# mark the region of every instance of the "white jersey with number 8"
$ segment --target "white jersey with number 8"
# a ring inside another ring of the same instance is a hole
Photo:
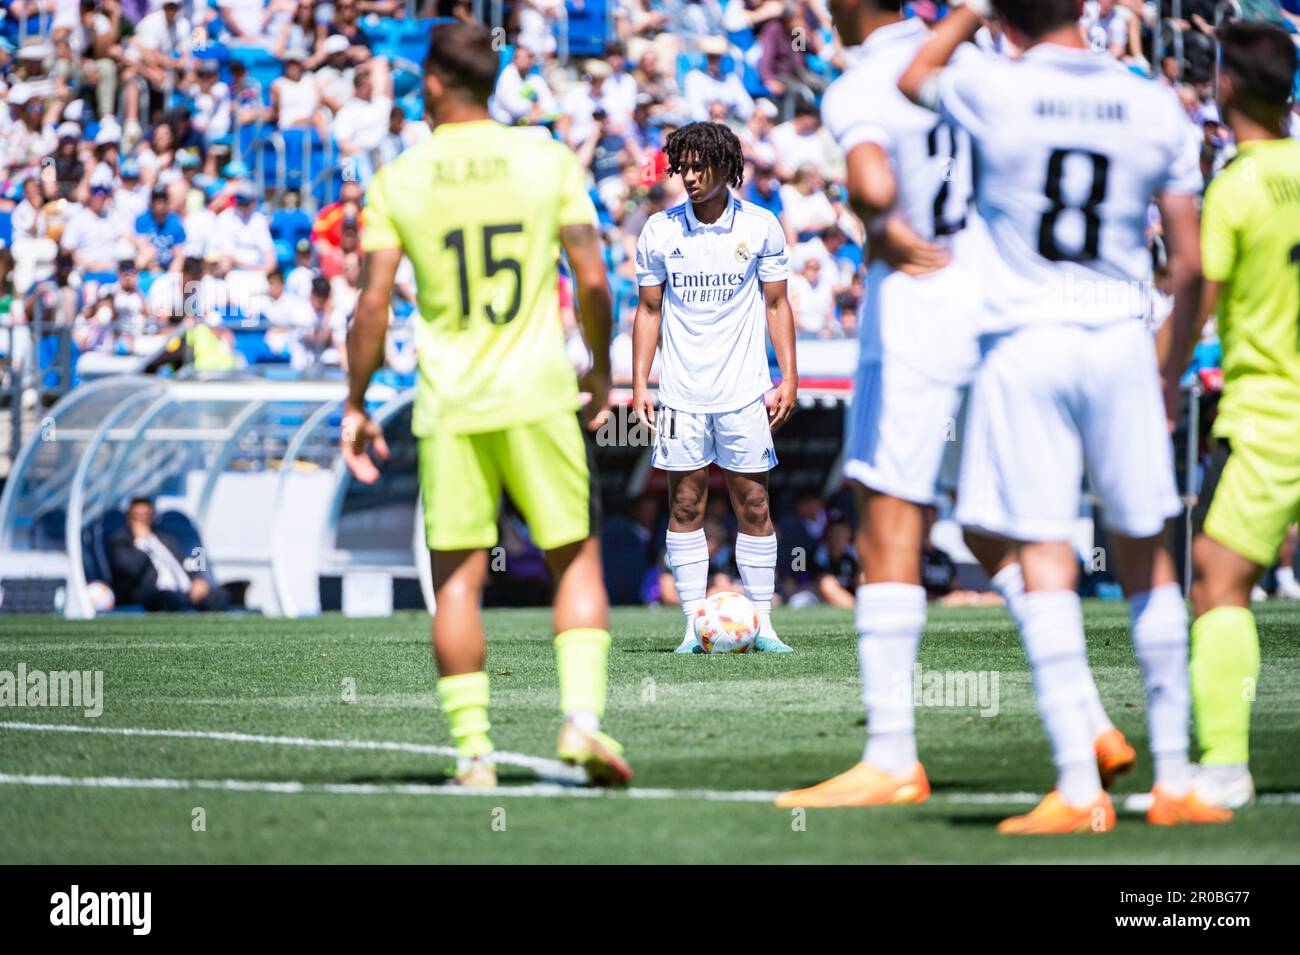
[[[1087,50],[1045,44],[1029,49],[1018,62],[978,53],[956,60],[939,75],[939,103],[942,116],[969,132],[975,148],[975,207],[989,229],[996,251],[982,267],[990,332],[1042,322],[1064,322],[1095,326],[1148,314],[1152,266],[1146,234],[1149,203],[1163,192],[1197,195],[1202,187],[1197,134],[1171,91]]]

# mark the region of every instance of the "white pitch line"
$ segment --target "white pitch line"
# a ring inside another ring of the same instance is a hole
[[[0,785],[22,785],[38,787],[167,790],[209,790],[287,795],[430,796],[512,798],[604,798],[659,801],[680,800],[770,804],[778,793],[764,791],[648,788],[602,789],[547,783],[477,790],[470,790],[450,785],[410,784],[310,783],[294,780],[277,781],[226,779],[187,779],[148,777],[74,777],[61,775],[0,773]],[[930,801],[950,805],[1032,805],[1039,800],[1038,794],[1026,793],[954,793],[933,795]],[[1300,792],[1262,795],[1257,802],[1266,805],[1300,805]]]
[[[54,775],[0,773],[0,784],[101,788],[198,789],[295,794],[481,796],[533,798],[586,798],[610,796],[646,800],[688,800],[753,803],[772,803],[779,791],[646,788],[596,789],[578,786],[584,779],[582,772],[557,760],[498,751],[491,756],[496,763],[534,769],[545,781],[537,784],[471,791],[448,785],[410,784],[320,784],[297,781],[221,780],[191,780],[151,777],[74,777]],[[0,722],[0,729],[30,731],[209,740],[240,743],[398,752],[454,757],[457,751],[452,747],[403,742],[271,736],[225,731],[183,730],[10,722]],[[930,801],[949,805],[1034,805],[1042,797],[1038,792],[943,792],[932,794]],[[1300,792],[1262,794],[1256,801],[1262,805],[1300,805]],[[1132,794],[1125,801],[1123,807],[1128,812],[1145,812],[1144,794]]]
[[[458,754],[454,747],[404,742],[273,736],[226,731],[180,730],[145,728],[87,726],[72,724],[51,724],[20,722],[0,722],[0,730],[92,734],[134,737],[150,737],[211,740],[215,741],[299,747],[398,752],[447,757],[454,757]],[[557,760],[506,752],[494,752],[490,758],[496,763],[532,769],[540,775],[562,782],[581,782],[584,777],[582,772]]]
[[[764,791],[648,788],[602,789],[547,783],[469,791],[453,785],[410,784],[310,783],[293,780],[277,781],[226,779],[187,779],[148,777],[74,777],[61,775],[0,773],[0,785],[21,785],[37,787],[166,790],[209,790],[287,795],[429,796],[512,798],[604,798],[659,801],[678,800],[770,804],[778,793]],[[949,805],[1033,805],[1040,796],[1034,793],[990,793],[934,793],[930,802]],[[1300,805],[1300,792],[1261,795],[1257,801],[1263,805]]]

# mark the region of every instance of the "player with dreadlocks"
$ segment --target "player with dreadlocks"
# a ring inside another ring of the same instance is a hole
[[[669,473],[670,519],[667,534],[667,559],[686,620],[685,634],[677,653],[701,652],[692,621],[708,590],[711,564],[723,558],[710,552],[703,527],[710,464],[723,469],[739,528],[733,556],[747,596],[759,613],[760,629],[755,649],[770,652],[792,652],[776,635],[770,619],[778,545],[769,512],[767,474],[777,463],[771,434],[792,415],[797,391],[793,317],[787,294],[788,264],[783,230],[773,214],[730,193],[743,180],[743,154],[737,137],[723,124],[701,122],[682,127],[667,138],[669,173],[681,176],[688,200],[649,218],[640,236],[635,257],[640,291],[634,327],[634,411],[656,431],[653,465]],[[776,353],[782,379],[774,391],[768,369],[765,328]],[[657,411],[647,387],[657,347],[661,361]]]

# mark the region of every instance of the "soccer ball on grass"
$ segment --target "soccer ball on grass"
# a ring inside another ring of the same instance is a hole
[[[757,612],[752,603],[744,596],[736,593],[722,592],[708,597],[697,611],[694,620],[694,632],[702,648],[709,653],[743,653],[752,649],[759,630],[759,620]]]

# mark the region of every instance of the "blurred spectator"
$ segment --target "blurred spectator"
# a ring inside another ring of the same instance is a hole
[[[556,119],[557,107],[555,98],[540,70],[534,51],[522,43],[517,43],[510,61],[499,75],[490,108],[493,118],[506,125],[523,124],[538,124]]]
[[[374,69],[368,64],[357,69],[354,78],[354,95],[338,109],[330,128],[342,157],[343,168],[351,171],[351,176],[363,185],[367,183],[374,169],[375,161],[372,151],[376,149],[388,131],[392,106],[390,82],[387,72]]]
[[[1127,8],[1113,0],[1088,0],[1084,3],[1081,21],[1086,37],[1095,53],[1108,53],[1119,60],[1128,60],[1141,57],[1140,30],[1137,17]]]
[[[825,177],[829,174],[833,147],[827,135],[821,131],[820,112],[815,102],[810,98],[801,97],[795,102],[793,118],[772,130],[771,141],[776,154],[776,163],[788,170],[795,170],[806,165],[812,167],[820,176]]]
[[[860,568],[853,542],[853,530],[850,524],[842,520],[836,520],[827,526],[824,540],[817,548],[814,563],[814,571],[816,578],[816,592],[822,601],[837,608],[850,609],[856,606],[856,591],[859,584],[858,576]]]
[[[716,103],[724,107],[725,115],[745,123],[754,109],[754,101],[745,89],[740,75],[731,64],[724,71],[724,60],[730,47],[723,36],[711,36],[700,39],[698,49],[705,57],[704,67],[692,69],[686,74],[683,83],[688,112],[692,120],[703,121],[709,119],[711,106]]]
[[[792,508],[781,517],[777,524],[780,552],[778,571],[782,591],[788,595],[812,585],[814,577],[812,562],[828,525],[826,509],[817,487],[803,486],[795,489]]]
[[[125,526],[108,535],[107,553],[117,605],[139,605],[150,611],[176,611],[181,610],[218,611],[226,609],[228,600],[224,590],[213,583],[207,574],[193,563],[194,554],[183,551],[180,541],[155,527],[155,513],[152,501],[147,498],[135,498],[128,507]]]
[[[322,138],[328,136],[328,124],[321,108],[320,94],[316,79],[305,72],[304,62],[305,54],[303,50],[288,50],[284,55],[284,75],[271,83],[271,116],[279,129],[315,128]]]
[[[791,245],[810,240],[821,232],[837,223],[838,217],[825,192],[821,176],[814,165],[806,164],[798,168],[791,182],[781,187],[780,194],[783,209],[781,219]]]
[[[186,235],[180,217],[170,209],[167,186],[157,185],[151,190],[149,209],[138,217],[134,224],[136,234],[137,253],[136,260],[140,268],[146,269],[157,268],[165,271],[171,268],[178,250],[184,246]]]
[[[836,321],[834,281],[823,272],[823,261],[817,254],[805,251],[789,279],[789,292],[797,333],[801,337],[829,338],[838,336],[839,331]]]
[[[250,302],[255,296],[265,291],[267,274],[276,266],[274,247],[266,215],[257,210],[258,192],[253,183],[245,181],[237,186],[234,193],[234,204],[217,217],[215,232],[222,267],[227,270],[226,278],[235,301],[242,303]]]
[[[191,56],[194,34],[190,21],[181,14],[181,0],[150,0],[151,12],[140,20],[124,53],[127,66],[123,73],[124,97],[126,117],[123,139],[132,144],[141,133],[141,89],[134,81],[138,77],[143,78],[151,89],[175,88],[178,72],[182,75],[192,68]]]

